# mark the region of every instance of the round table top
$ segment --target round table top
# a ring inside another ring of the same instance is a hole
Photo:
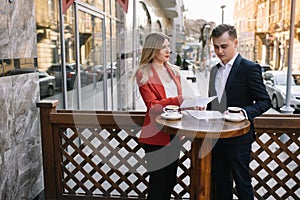
[[[191,116],[187,112],[182,112],[183,116],[180,120],[167,120],[160,116],[157,116],[156,119],[157,126],[161,128],[164,131],[171,134],[177,134],[185,136],[191,138],[227,138],[239,136],[247,133],[250,129],[250,122],[247,120],[236,122],[228,121],[222,118],[213,118],[197,119]]]

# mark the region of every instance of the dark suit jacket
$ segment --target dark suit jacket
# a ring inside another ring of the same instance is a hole
[[[259,64],[255,63],[244,58],[240,55],[238,55],[233,65],[228,77],[223,95],[220,104],[217,98],[208,105],[208,109],[213,110],[217,110],[223,113],[227,108],[231,106],[235,106],[243,108],[247,113],[249,119],[251,123],[251,128],[248,134],[241,136],[233,138],[227,139],[221,139],[225,142],[232,143],[246,143],[253,142],[255,137],[253,125],[253,119],[268,110],[271,106],[271,101],[269,96],[263,83],[261,71]],[[209,91],[209,96],[216,96],[217,94],[215,88],[215,79],[219,65],[213,67],[210,74]]]

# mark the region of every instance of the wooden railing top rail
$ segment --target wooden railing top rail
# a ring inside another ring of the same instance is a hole
[[[286,115],[288,114],[264,114],[260,116],[255,118],[254,121],[254,127],[256,132],[260,132],[264,130],[269,130],[267,131],[274,130],[293,131],[300,130],[300,114]]]
[[[126,127],[131,126],[142,126],[144,121],[144,114],[130,114],[126,113],[120,114],[121,113],[115,114],[111,114],[107,113],[103,114],[97,113],[99,114],[91,113],[51,113],[50,116],[50,120],[52,124],[78,125],[81,126],[93,126],[98,125],[107,127],[108,126],[112,127],[110,128],[117,127],[122,128],[126,126]]]
[[[125,113],[132,114],[138,114],[145,115],[146,112],[144,111],[137,111],[133,110],[127,111],[115,111],[99,110],[94,111],[96,110],[67,110],[59,109],[58,108],[57,113],[79,113],[86,114],[84,113],[89,114],[127,114]]]

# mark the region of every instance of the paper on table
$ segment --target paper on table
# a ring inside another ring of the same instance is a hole
[[[210,97],[197,97],[189,99],[185,99],[181,105],[180,107],[183,108],[194,107],[198,106],[199,107],[204,107],[210,102],[216,98],[218,96],[214,96]]]
[[[224,117],[222,115],[221,112],[217,111],[212,111],[202,110],[204,111],[198,110],[185,110],[185,112],[189,114],[193,117],[197,119],[220,119]]]

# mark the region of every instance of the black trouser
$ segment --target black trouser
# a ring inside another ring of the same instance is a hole
[[[214,146],[212,153],[212,174],[214,186],[214,200],[233,200],[233,194],[232,190],[233,186],[233,179],[235,182],[237,191],[237,195],[239,200],[254,200],[253,189],[251,183],[250,168],[249,168],[251,152],[251,144],[225,144],[220,141]]]
[[[171,194],[176,183],[177,171],[178,166],[180,149],[181,147],[180,142],[177,136],[175,136],[172,141],[170,145],[166,146],[161,146],[145,144],[144,148],[146,153],[147,168],[149,175],[149,190],[147,198],[149,200],[170,200]]]

